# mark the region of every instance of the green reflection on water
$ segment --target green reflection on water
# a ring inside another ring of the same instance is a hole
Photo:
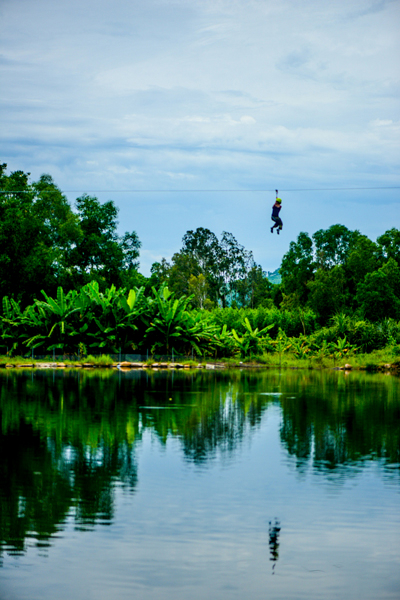
[[[127,373],[101,371],[89,372],[69,370],[52,372],[0,371],[1,458],[0,535],[2,549],[10,553],[23,553],[31,539],[39,546],[45,545],[64,528],[69,518],[77,529],[91,529],[96,523],[111,524],[114,514],[114,489],[117,484],[133,492],[138,480],[134,449],[148,430],[164,445],[170,436],[179,440],[182,454],[186,461],[205,466],[220,453],[233,454],[238,451],[243,440],[258,428],[268,407],[273,404],[281,409],[282,418],[280,432],[281,443],[299,473],[311,467],[327,477],[336,472],[346,475],[346,466],[361,468],[366,461],[380,460],[388,476],[399,478],[400,446],[400,381],[396,378],[378,374],[301,371],[255,371]]]

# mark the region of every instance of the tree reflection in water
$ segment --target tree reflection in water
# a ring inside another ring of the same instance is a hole
[[[134,492],[137,484],[136,448],[146,430],[156,436],[163,446],[171,436],[179,440],[185,460],[195,464],[208,464],[220,453],[233,454],[239,450],[243,440],[259,427],[265,411],[273,404],[281,413],[281,442],[300,472],[310,465],[324,474],[332,473],[349,463],[362,467],[364,462],[381,458],[393,477],[399,477],[400,447],[400,387],[398,378],[354,373],[348,378],[342,373],[260,371],[117,373],[110,371],[79,372],[75,370],[50,372],[12,372],[0,370],[0,410],[1,426],[0,453],[0,533],[1,549],[11,553],[25,552],[28,539],[34,539],[36,544],[45,545],[71,521],[77,529],[89,529],[100,523],[109,524],[113,520],[115,485],[122,486],[129,492]],[[274,568],[278,559],[280,523],[276,518],[269,526],[270,558]]]

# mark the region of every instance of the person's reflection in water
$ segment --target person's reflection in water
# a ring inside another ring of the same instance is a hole
[[[272,574],[274,574],[275,565],[279,557],[279,536],[281,529],[279,520],[275,518],[274,522],[269,521],[269,541],[270,555],[270,559],[273,563],[272,568]]]

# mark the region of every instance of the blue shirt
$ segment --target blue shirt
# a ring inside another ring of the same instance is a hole
[[[278,217],[279,215],[280,209],[281,211],[281,206],[279,205],[274,204],[273,206],[272,215],[274,217]]]

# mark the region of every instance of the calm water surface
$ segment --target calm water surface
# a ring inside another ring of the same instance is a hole
[[[250,599],[400,599],[400,379],[388,375],[305,371],[143,372],[1,371],[0,376],[0,600]]]

